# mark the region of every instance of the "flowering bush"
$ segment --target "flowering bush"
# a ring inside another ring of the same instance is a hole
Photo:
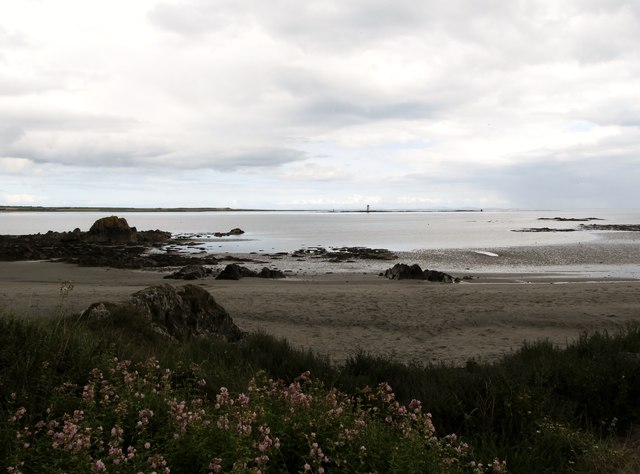
[[[100,472],[121,473],[218,472],[424,472],[506,472],[506,462],[495,460],[484,464],[473,458],[473,451],[454,434],[438,437],[431,416],[416,399],[405,406],[397,401],[390,385],[383,384],[354,396],[321,386],[306,371],[290,384],[268,378],[261,372],[249,383],[245,393],[232,394],[224,387],[213,393],[195,365],[189,368],[186,380],[170,370],[162,368],[155,358],[137,364],[112,358],[106,361],[102,369],[93,368],[84,386],[66,383],[58,387],[44,418],[33,415],[13,397],[9,402],[15,408],[9,421],[15,429],[7,472]]]

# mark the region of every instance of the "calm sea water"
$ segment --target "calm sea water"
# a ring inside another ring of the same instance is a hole
[[[318,246],[327,247],[362,246],[400,251],[451,248],[481,248],[576,243],[594,240],[607,234],[600,232],[537,233],[512,232],[518,229],[534,227],[573,228],[579,226],[579,222],[538,221],[542,217],[600,218],[603,224],[640,224],[640,211],[614,211],[592,210],[588,211],[509,211],[483,212],[391,212],[369,213],[297,212],[205,212],[163,213],[117,213],[139,230],[159,229],[169,231],[175,235],[198,236],[205,239],[208,250],[215,252],[288,252],[301,248]],[[111,213],[77,212],[27,212],[23,213],[0,213],[0,234],[31,234],[52,231],[70,231],[77,227],[84,231],[88,230],[94,221]],[[238,237],[212,238],[213,232],[225,232],[237,227],[243,229],[246,233]]]

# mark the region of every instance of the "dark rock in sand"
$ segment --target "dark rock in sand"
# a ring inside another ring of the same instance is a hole
[[[208,268],[201,265],[188,265],[183,267],[177,271],[171,274],[164,277],[166,279],[173,279],[194,280],[204,278],[211,274],[212,270]]]
[[[238,280],[244,277],[254,277],[275,279],[286,278],[286,277],[282,271],[265,267],[259,272],[254,271],[236,264],[228,264],[223,270],[215,279]]]
[[[435,270],[424,270],[423,274],[426,280],[434,282],[451,283],[456,283],[460,281],[459,279],[455,278],[448,274]]]
[[[261,271],[256,275],[261,278],[275,279],[279,279],[286,278],[286,275],[281,271],[277,269],[270,269],[266,267],[263,267]]]
[[[176,288],[170,285],[161,285],[144,289],[132,295],[129,301],[119,304],[105,302],[92,304],[80,316],[90,323],[117,322],[117,318],[127,317],[132,318],[137,318],[148,323],[154,332],[173,340],[187,340],[193,338],[221,337],[228,341],[237,341],[243,337],[243,333],[234,323],[232,319],[225,309],[216,303],[212,295],[202,288],[192,285],[187,285]]]
[[[445,273],[435,270],[422,270],[418,264],[406,265],[408,264],[399,263],[384,272],[383,276],[389,279],[401,280],[406,279],[425,280],[433,282],[450,283],[457,283],[461,280]]]
[[[239,280],[244,277],[252,277],[258,275],[254,271],[236,264],[228,264],[216,278],[216,279],[221,280]]]
[[[391,268],[385,271],[384,276],[390,279],[400,280],[405,279],[414,279],[423,280],[424,276],[423,272],[421,268],[418,264],[406,265],[408,264],[398,263]]]

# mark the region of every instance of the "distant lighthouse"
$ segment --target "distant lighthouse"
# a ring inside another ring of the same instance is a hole
[[[369,213],[370,211],[370,206],[368,203],[367,206],[366,212]]]

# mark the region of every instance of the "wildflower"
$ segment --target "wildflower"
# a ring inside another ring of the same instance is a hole
[[[213,458],[210,463],[208,467],[213,473],[215,473],[219,472],[222,468],[222,459],[220,458]]]
[[[23,406],[17,409],[14,415],[11,419],[12,422],[15,422],[19,420],[23,417],[27,410],[25,410],[27,409]]]
[[[106,469],[106,467],[103,461],[99,459],[100,460],[95,461],[94,465],[97,472],[104,472]]]

